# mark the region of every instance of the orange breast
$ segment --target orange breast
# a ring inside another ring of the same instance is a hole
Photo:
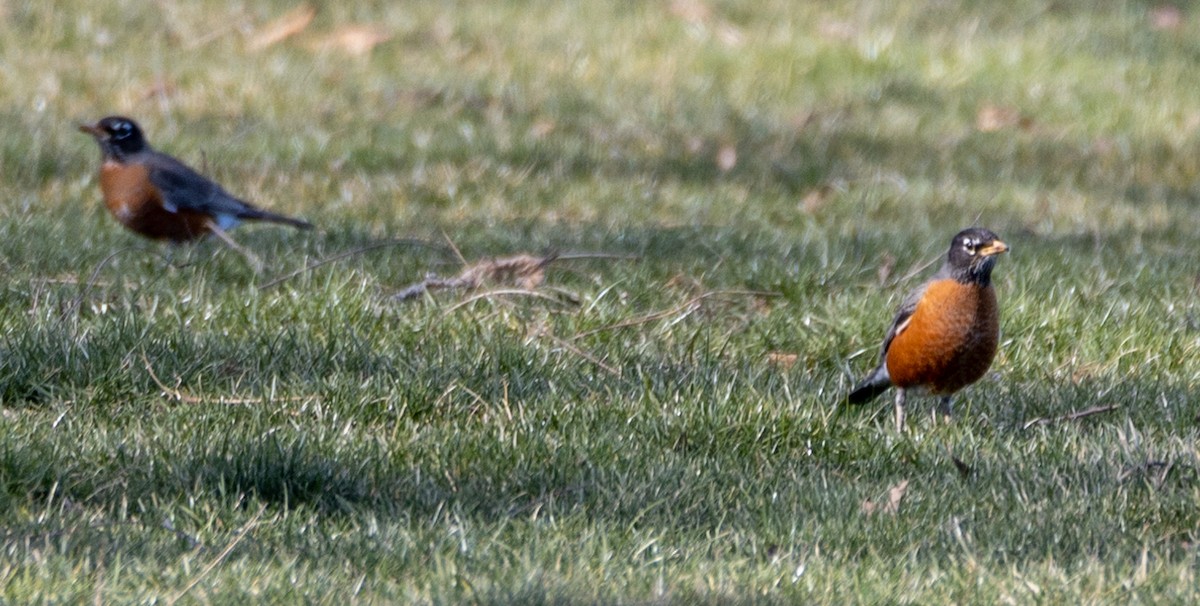
[[[171,212],[164,208],[162,196],[149,179],[148,168],[134,164],[121,164],[112,160],[103,162],[100,175],[100,183],[106,206],[112,215],[127,228],[146,237],[182,242],[202,237],[209,233],[209,217],[203,214],[189,211]]]
[[[942,280],[930,284],[918,304],[905,329],[895,336],[889,347],[886,359],[887,369],[893,385],[903,388],[926,388],[930,393],[943,395],[952,393],[976,381],[986,373],[996,353],[999,337],[998,308],[993,288],[962,284],[952,280]]]

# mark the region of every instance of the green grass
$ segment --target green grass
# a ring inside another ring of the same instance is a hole
[[[0,271],[0,602],[371,603],[1148,603],[1196,601],[1200,529],[1200,458],[1194,397],[1200,377],[1199,262],[1199,13],[1185,5],[1180,29],[1153,29],[1150,3],[821,3],[713,1],[691,22],[684,2],[423,2],[323,5],[303,33],[260,51],[249,50],[254,33],[293,4],[108,1],[0,4]],[[871,366],[893,307],[925,275],[959,227],[986,224],[1015,247],[996,269],[1005,336],[991,375],[959,396],[955,424],[933,424],[929,399],[913,402],[908,434],[893,431],[888,401],[857,409],[836,406],[851,383]],[[73,126],[114,112],[135,116],[156,146],[204,169],[238,195],[318,223],[314,233],[251,225],[233,234],[268,264],[262,276],[215,241],[173,250],[124,232],[99,204],[96,146]],[[443,292],[407,305],[388,297],[431,271],[452,276],[461,266],[450,246],[470,260],[545,250],[610,252],[639,258],[565,261],[549,266],[547,298]],[[382,28],[392,37],[361,58],[320,46],[331,32],[358,22]],[[989,106],[1013,109],[1026,123],[980,131],[976,116]],[[420,240],[367,250],[260,289],[307,264],[395,238]],[[903,480],[909,483],[897,514],[863,512]],[[1028,421],[1111,404],[1114,412],[1026,428]],[[734,166],[721,170],[721,149],[737,150]],[[768,363],[771,353],[796,355],[792,366]]]

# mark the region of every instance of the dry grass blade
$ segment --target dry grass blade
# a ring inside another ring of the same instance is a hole
[[[211,561],[175,595],[167,600],[167,604],[175,604],[186,595],[232,553],[232,552],[258,524],[266,508],[266,504],[263,504],[249,521],[236,531],[234,537],[224,549]]]
[[[1022,430],[1026,430],[1034,426],[1040,425],[1044,425],[1057,422],[1071,421],[1113,411],[1119,408],[1117,404],[1092,407],[1081,411],[1077,411],[1057,417],[1041,417],[1033,419],[1027,422],[1022,426]]]
[[[168,387],[157,375],[149,361],[144,351],[140,353],[144,366],[152,380],[162,391],[169,398],[179,402],[190,404],[196,404],[204,402],[204,398],[188,395],[177,389]],[[246,404],[258,404],[267,400],[263,398],[222,398],[217,398],[216,403],[237,405]],[[299,401],[304,399],[308,396],[293,396],[285,398],[273,398],[278,401]]]
[[[476,301],[481,300],[512,295],[538,298],[556,303],[563,303],[560,299],[534,290],[506,289],[500,289],[479,293],[463,300],[446,310],[443,315],[448,315]]]
[[[115,258],[124,253],[134,250],[139,250],[139,247],[126,247],[113,252],[107,256],[98,264],[82,287],[80,293],[72,302],[70,306],[64,309],[61,319],[65,320],[70,315],[81,309],[84,300],[88,293],[95,285],[102,270]]]
[[[605,371],[617,377],[621,377],[622,373],[620,369],[612,366],[605,363],[595,356],[545,330],[538,332],[537,336],[551,341],[558,346],[584,359]]]
[[[939,255],[911,269],[906,273],[884,286],[884,288],[891,288],[903,283],[907,282],[942,260],[941,256]],[[889,276],[892,273],[890,269],[888,272]],[[886,256],[883,261],[886,262]]]
[[[144,351],[140,353],[145,368],[153,381],[162,390],[164,394],[177,401],[184,402],[195,403],[199,401],[198,399],[186,396],[179,390],[167,387],[158,377],[148,359]]]

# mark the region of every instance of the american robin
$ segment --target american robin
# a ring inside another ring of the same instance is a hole
[[[95,137],[104,157],[100,171],[100,185],[106,205],[111,214],[127,228],[148,238],[181,243],[213,234],[257,265],[257,259],[234,242],[225,232],[245,220],[264,221],[284,224],[305,230],[313,227],[309,222],[260,209],[231,195],[221,187],[173,157],[154,150],[146,141],[140,128],[132,119],[110,115],[93,124],[81,124],[78,129]]]
[[[991,274],[998,255],[1010,249],[993,232],[981,228],[969,228],[953,237],[944,265],[932,278],[906,297],[898,310],[884,339],[879,365],[847,396],[850,403],[866,403],[894,385],[896,389],[895,410],[897,430],[903,431],[905,424],[905,398],[908,391],[941,396],[939,410],[949,416],[951,395],[981,378],[990,366],[997,349],[999,338],[999,316],[996,296],[991,281]]]

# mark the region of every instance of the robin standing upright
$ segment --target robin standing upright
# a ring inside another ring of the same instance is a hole
[[[146,141],[140,128],[132,119],[111,115],[94,124],[81,124],[78,129],[95,137],[104,157],[100,171],[100,185],[106,205],[111,214],[127,228],[148,238],[181,243],[213,234],[257,265],[257,259],[234,242],[225,232],[245,220],[264,221],[284,224],[305,230],[313,226],[308,222],[260,209],[231,195],[220,186],[171,156],[156,151]]]
[[[905,400],[907,391],[941,396],[939,407],[945,416],[950,414],[951,395],[981,378],[990,366],[999,343],[999,316],[996,296],[991,281],[991,273],[998,255],[1010,249],[992,231],[980,228],[969,228],[954,236],[944,264],[934,276],[907,297],[900,306],[884,339],[879,365],[847,396],[850,403],[865,403],[893,386],[897,387],[895,410],[897,430],[903,431],[905,424]]]

